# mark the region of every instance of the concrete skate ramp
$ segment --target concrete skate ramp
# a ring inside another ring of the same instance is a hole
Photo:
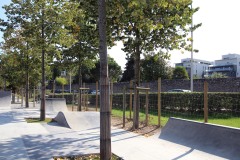
[[[162,130],[159,138],[175,143],[190,147],[193,149],[201,150],[202,151],[215,155],[228,159],[240,159],[240,129],[236,128],[233,128],[222,126],[197,122],[174,118],[170,118],[166,125]]]
[[[6,108],[7,109],[11,108],[11,91],[0,91],[0,107],[1,109]]]
[[[100,113],[98,112],[59,112],[55,118],[53,119],[61,125],[65,127],[71,128],[72,129],[76,131],[79,131],[92,129],[99,128],[100,126]]]
[[[64,111],[68,111],[65,98],[46,98],[46,103],[45,101],[46,105],[45,103],[46,107],[46,111],[49,112],[57,112]]]

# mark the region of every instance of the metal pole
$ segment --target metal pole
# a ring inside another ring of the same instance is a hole
[[[70,77],[70,86],[69,84],[70,90],[70,94],[72,89],[72,88],[71,84],[72,86],[71,82],[72,80],[71,79],[71,75],[72,73],[71,70],[69,75]]]
[[[191,78],[190,76],[191,82],[191,92],[193,92],[193,14],[191,17]],[[192,8],[192,3],[191,5],[191,10]]]

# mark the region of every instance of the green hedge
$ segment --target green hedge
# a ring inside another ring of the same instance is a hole
[[[203,113],[204,103],[204,94],[200,92],[195,92],[197,93],[161,93],[161,104],[162,110],[174,111],[180,112],[197,113],[195,112]],[[233,115],[240,115],[240,93],[208,93],[208,104],[209,112],[226,113],[230,113]],[[157,93],[150,93],[149,96],[149,112],[153,111],[157,112],[157,106],[158,102],[157,100],[158,96]],[[117,94],[113,96],[113,108],[121,109],[122,107],[122,100],[123,98],[121,94]],[[146,99],[144,94],[140,94],[140,109],[144,109]],[[127,107],[129,107],[129,93],[128,95],[127,93],[126,98]]]
[[[171,93],[163,92],[165,93],[161,93],[161,104],[162,110],[185,112],[193,113],[198,112],[202,113],[203,112],[204,102],[204,97],[203,93],[199,92],[189,93]],[[226,93],[210,92],[212,93],[208,93],[208,107],[210,112],[227,113],[225,112],[230,113],[236,115],[240,115],[240,93]],[[157,93],[150,93],[149,96],[149,112],[153,111],[157,112],[157,106],[158,102],[157,100],[158,96]],[[114,94],[113,97],[113,108],[120,109],[122,109],[123,99],[123,95],[121,94]],[[146,100],[145,95],[146,94],[140,94],[140,109],[144,109]],[[88,99],[89,103],[91,106],[95,106],[96,102],[96,95],[88,95]],[[66,99],[67,104],[72,104],[72,95],[68,94],[70,95],[63,95]],[[129,94],[126,94],[126,100],[127,106],[125,107],[129,108],[129,101],[130,97]],[[75,103],[77,100],[77,94],[76,93],[74,97]],[[61,95],[55,95],[56,98],[60,98],[63,96]],[[98,99],[100,105],[100,96]]]

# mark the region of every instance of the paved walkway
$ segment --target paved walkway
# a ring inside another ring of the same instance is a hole
[[[75,155],[91,153],[99,153],[99,128],[95,128],[81,131],[74,131],[68,128],[61,127],[56,123],[43,124],[35,123],[28,123],[23,119],[26,117],[39,117],[39,109],[33,108],[25,109],[21,108],[21,104],[13,104],[11,109],[0,109],[0,160],[36,160],[43,160],[52,159],[53,156],[70,155]],[[127,160],[170,160],[186,159],[187,160],[197,159],[201,160],[206,159],[212,160],[225,159],[212,154],[211,154],[192,148],[187,147],[164,140],[157,139],[157,136],[148,138],[143,137],[136,134],[119,129],[112,129],[112,152],[122,157]],[[55,117],[51,113],[46,116]],[[240,157],[236,157],[237,160]]]

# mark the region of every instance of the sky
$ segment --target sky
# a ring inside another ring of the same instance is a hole
[[[194,14],[193,19],[194,24],[202,23],[202,26],[196,30],[193,34],[193,48],[199,50],[199,52],[193,54],[193,58],[198,59],[210,61],[221,59],[222,55],[231,53],[235,53],[240,54],[240,19],[239,21],[240,11],[239,7],[240,5],[240,0],[193,0],[193,8],[198,7],[200,8],[198,12]],[[125,59],[126,55],[121,49],[123,47],[121,43],[117,43],[119,44],[108,51],[108,54],[115,59],[116,62],[124,69],[126,61]],[[170,63],[173,67],[175,63],[179,63],[184,58],[191,58],[191,53],[186,51],[183,55],[180,51],[172,51],[171,54]],[[10,4],[10,0],[0,0],[0,7],[6,4]],[[5,18],[4,9],[0,8],[0,18]],[[0,38],[2,35],[0,32]],[[2,41],[1,37],[0,41]]]

